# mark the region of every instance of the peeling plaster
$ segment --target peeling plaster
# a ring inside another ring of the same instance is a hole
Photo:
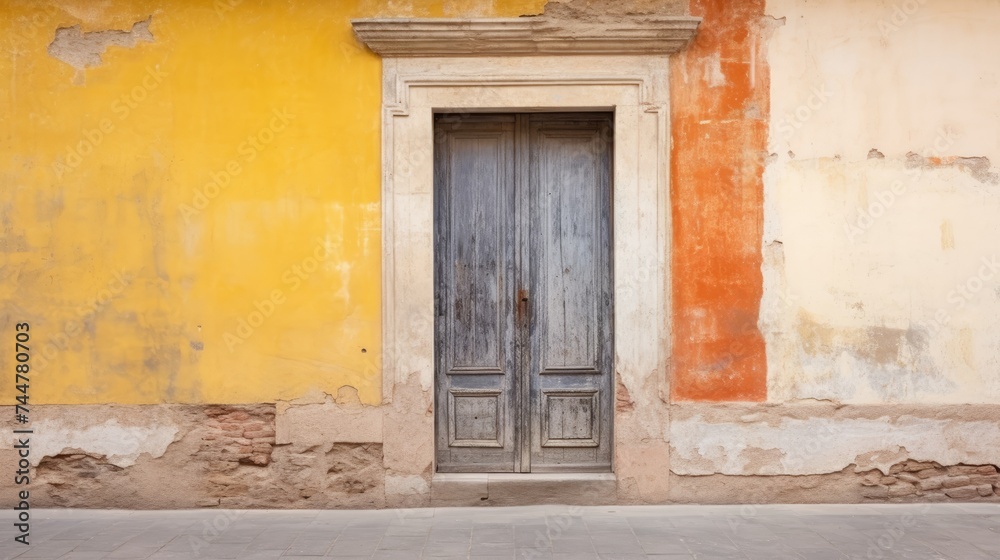
[[[671,422],[671,472],[681,475],[806,475],[838,472],[853,464],[858,472],[876,469],[888,474],[889,468],[904,457],[919,461],[934,461],[944,465],[967,464],[1000,464],[1000,423],[993,421],[954,421],[903,416],[894,420],[889,417],[840,419],[822,418],[783,418],[777,423],[759,421],[714,423],[700,414]]]
[[[133,48],[140,42],[153,42],[154,38],[149,28],[152,18],[151,16],[145,20],[136,22],[129,31],[115,30],[108,30],[88,32],[83,32],[80,25],[69,27],[58,28],[55,33],[55,37],[48,48],[48,54],[70,65],[79,70],[83,70],[87,67],[100,65],[102,61],[101,56],[110,46],[117,46],[125,48]]]
[[[175,425],[137,426],[121,425],[116,418],[108,420],[101,424],[80,428],[70,426],[62,422],[43,419],[35,422],[32,443],[31,465],[37,466],[44,457],[72,452],[105,457],[108,463],[123,468],[133,466],[141,454],[145,453],[154,458],[162,457],[169,445],[174,442],[179,433],[179,428]]]

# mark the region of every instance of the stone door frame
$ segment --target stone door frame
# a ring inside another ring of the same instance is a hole
[[[665,501],[669,469],[668,372],[670,349],[670,315],[669,62],[667,53],[650,54],[488,56],[466,53],[455,56],[390,56],[383,58],[382,105],[382,315],[383,447],[387,507],[429,506],[434,475],[434,368],[433,113],[438,112],[613,111],[614,117],[613,203],[614,347],[615,388],[613,482],[617,502],[635,503]],[[412,33],[399,35],[411,41],[419,40]],[[355,30],[366,40],[356,21]]]

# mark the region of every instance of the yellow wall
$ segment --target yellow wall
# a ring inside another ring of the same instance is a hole
[[[0,224],[0,333],[13,345],[14,323],[31,322],[32,373],[31,403],[235,403],[292,399],[317,391],[334,394],[345,384],[356,388],[363,403],[380,400],[380,236],[379,151],[380,61],[353,39],[349,18],[380,16],[512,16],[540,11],[542,0],[438,2],[354,1],[32,1],[5,2],[0,9]],[[126,29],[150,16],[154,42],[140,42],[134,48],[109,47],[100,65],[80,72],[46,52],[57,28],[81,24],[83,30]],[[255,304],[272,298],[278,302],[256,328],[241,327],[241,320],[258,324]],[[13,403],[12,383],[2,383],[0,400]],[[14,359],[6,353],[3,368],[11,369]]]

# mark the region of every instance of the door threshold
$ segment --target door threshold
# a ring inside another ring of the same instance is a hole
[[[565,473],[435,473],[432,478],[431,489],[432,506],[473,506],[482,505],[505,506],[552,504],[579,505],[606,505],[617,503],[617,479],[613,473],[600,473],[569,472]]]

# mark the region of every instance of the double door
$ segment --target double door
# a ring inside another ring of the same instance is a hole
[[[525,114],[436,114],[434,151],[435,249],[435,381],[436,464],[439,472],[495,472],[610,471],[613,401],[612,264],[611,177],[613,118],[609,113],[533,113]]]

